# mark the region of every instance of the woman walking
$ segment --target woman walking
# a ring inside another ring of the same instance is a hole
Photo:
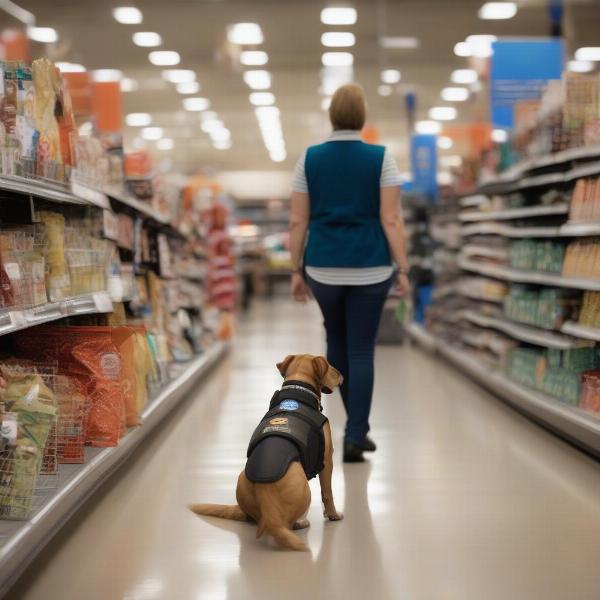
[[[362,142],[360,136],[366,117],[366,99],[361,86],[350,84],[339,88],[333,96],[329,111],[333,131],[327,141],[307,149],[296,165],[291,204],[290,239],[293,269],[292,293],[295,300],[305,302],[311,290],[323,314],[327,338],[327,358],[344,376],[341,393],[347,415],[344,444],[344,462],[362,462],[364,451],[373,451],[377,448],[368,435],[374,376],[374,350],[377,331],[385,299],[394,280],[399,294],[406,295],[409,289],[404,224],[400,211],[398,171],[392,155],[383,147]],[[397,268],[395,275],[392,258]]]

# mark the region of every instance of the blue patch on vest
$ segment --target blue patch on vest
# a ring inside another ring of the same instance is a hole
[[[289,411],[293,411],[298,410],[299,406],[299,403],[295,400],[285,400],[280,403],[279,408],[283,410]]]

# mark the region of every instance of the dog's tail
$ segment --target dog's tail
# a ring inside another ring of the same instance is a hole
[[[243,521],[249,521],[248,517],[238,505],[206,504],[194,504],[189,506],[190,510],[196,514],[206,516],[212,516],[230,520]]]
[[[261,516],[258,526],[256,537],[259,538],[265,533],[272,536],[281,548],[299,551],[308,551],[308,548],[302,539],[295,534],[286,524],[280,509],[280,503],[273,500],[273,492],[277,493],[275,490],[275,484],[256,484],[256,494]]]

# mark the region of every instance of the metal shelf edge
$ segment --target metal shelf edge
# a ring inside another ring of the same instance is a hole
[[[187,369],[165,387],[142,414],[143,424],[129,431],[116,447],[104,448],[89,462],[81,466],[79,473],[51,499],[28,521],[23,522],[23,525],[0,550],[0,598],[8,591],[28,565],[57,532],[67,520],[71,518],[96,489],[122,464],[135,449],[165,417],[190,389],[200,376],[204,376],[228,349],[228,343],[216,342],[212,347],[199,357],[193,360]]]

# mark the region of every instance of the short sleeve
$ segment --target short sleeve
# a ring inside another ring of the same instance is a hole
[[[400,174],[393,156],[387,148],[385,150],[380,181],[380,187],[395,187],[400,185]]]
[[[308,193],[308,186],[305,171],[305,167],[306,151],[304,151],[298,160],[295,167],[292,188],[293,191],[296,192]]]

